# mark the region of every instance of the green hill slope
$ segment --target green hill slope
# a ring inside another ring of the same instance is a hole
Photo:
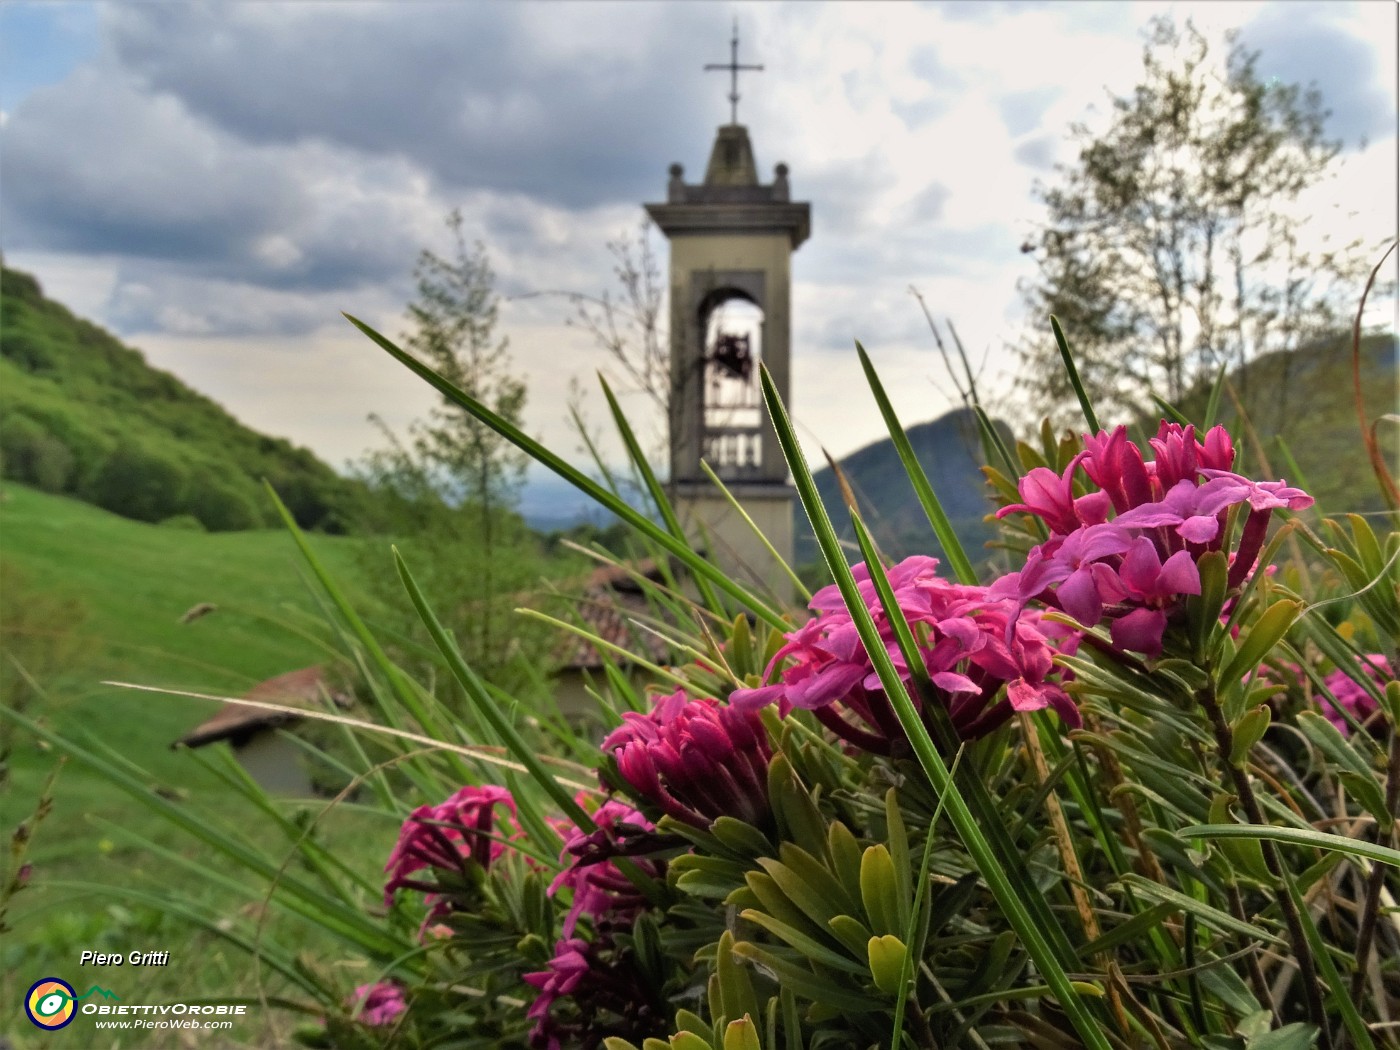
[[[1242,425],[1234,400],[1224,396],[1218,416],[1243,443],[1247,466],[1261,475],[1303,483],[1328,515],[1381,510],[1383,503],[1363,447],[1355,408],[1350,335],[1292,352],[1274,353],[1254,360],[1230,377],[1252,429]],[[1369,421],[1400,409],[1400,342],[1393,333],[1364,336],[1361,349],[1361,384]],[[1378,434],[1393,471],[1399,467],[1400,427],[1382,424]],[[1201,393],[1181,406],[1192,419],[1202,415],[1207,398]],[[1283,441],[1302,475],[1295,477],[1279,442]]]
[[[914,452],[974,564],[988,555],[984,547],[994,531],[982,519],[993,509],[980,467],[983,461],[978,425],[970,409],[956,409],[933,421],[910,427],[906,432]],[[861,448],[838,462],[853,490],[865,520],[883,551],[894,558],[919,553],[941,556],[940,549],[891,441],[887,438]],[[851,560],[860,560],[854,545],[854,532],[844,511],[837,478],[828,466],[814,473],[818,489],[843,540],[848,540]],[[820,558],[815,539],[803,518],[797,536],[797,561],[802,565]]]
[[[106,687],[104,679],[236,696],[256,682],[288,670],[333,661],[333,646],[316,600],[302,581],[303,561],[285,530],[265,530],[215,534],[130,521],[79,501],[0,482],[0,701],[91,747],[107,747],[146,771],[149,783],[174,802],[212,808],[259,835],[267,820],[204,767],[204,754],[171,749],[171,743],[217,710],[212,702]],[[125,951],[140,943],[171,950],[179,965],[141,975],[142,994],[169,1001],[209,987],[228,995],[256,995],[260,988],[246,956],[171,916],[78,883],[107,883],[202,899],[231,916],[248,901],[212,884],[129,837],[141,836],[179,856],[209,861],[212,855],[81,764],[70,761],[57,778],[51,813],[36,827],[27,861],[33,865],[30,885],[11,902],[8,933],[0,938],[0,1013],[18,1017],[17,997],[39,974],[72,972],[80,950]],[[33,738],[0,725],[0,826],[7,836],[33,813],[44,784],[58,764],[57,754]],[[311,535],[311,544],[364,614],[374,611],[359,586],[358,538]],[[348,819],[320,824],[345,857],[371,877],[383,865],[382,844]],[[288,1046],[289,1037],[270,1013],[256,1018],[242,1036],[249,1046]],[[139,1032],[104,1043],[109,1046],[176,1046]],[[183,625],[181,615],[201,601],[217,605],[216,611]],[[20,1048],[42,1045],[11,1026],[6,1032]],[[12,658],[33,674],[38,690],[18,678]],[[310,941],[293,946],[314,952],[326,946]]]
[[[1232,398],[1223,396],[1217,416],[1236,436],[1244,468],[1261,477],[1282,478],[1307,486],[1327,514],[1381,510],[1381,498],[1363,448],[1353,398],[1349,335],[1289,353],[1271,354],[1249,363],[1229,378],[1249,420],[1246,426]],[[987,556],[984,545],[993,532],[981,519],[992,507],[979,467],[983,461],[976,425],[969,411],[955,410],[934,421],[910,427],[906,434],[973,562]],[[888,555],[899,557],[915,553],[941,553],[891,442],[884,438],[840,460],[874,536]],[[1369,420],[1398,411],[1400,347],[1394,335],[1370,335],[1362,340],[1361,380]],[[814,474],[818,489],[844,539],[853,540],[834,473],[825,467]],[[1379,436],[1395,470],[1400,468],[1400,427],[1383,424]],[[797,561],[802,565],[820,558],[814,539],[803,520],[797,536]],[[1202,391],[1179,406],[1190,418],[1203,418],[1209,396]],[[1297,466],[1296,473],[1283,450],[1285,445]],[[1152,433],[1156,422],[1142,423]]]
[[[211,400],[192,391],[172,375],[150,367],[140,353],[46,297],[34,277],[9,269],[0,270],[0,464],[5,476],[53,493],[70,495],[132,519],[155,521],[188,514],[213,531],[228,531],[274,524],[260,478],[271,482],[303,527],[337,533],[349,530],[359,516],[365,498],[362,486],[337,474],[308,451],[248,429]]]

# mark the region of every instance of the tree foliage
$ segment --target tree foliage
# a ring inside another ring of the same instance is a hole
[[[1240,364],[1269,351],[1294,349],[1334,329],[1358,286],[1358,244],[1336,244],[1312,233],[1298,205],[1300,194],[1329,175],[1340,147],[1324,136],[1325,111],[1318,91],[1260,78],[1256,54],[1227,34],[1224,62],[1190,21],[1182,28],[1163,16],[1148,28],[1141,83],[1129,95],[1113,98],[1109,125],[1099,133],[1080,123],[1071,131],[1080,151],[1072,164],[1059,166],[1057,184],[1036,189],[1047,213],[1044,224],[1022,250],[1035,253],[1040,273],[1022,288],[1035,334],[1021,348],[1026,363],[1022,383],[1037,410],[1049,410],[1073,399],[1054,344],[1045,334],[1045,315],[1057,315],[1074,349],[1082,377],[1101,408],[1133,410],[1150,390],[1176,402],[1224,363]]]
[[[302,527],[337,533],[356,530],[367,494],[362,485],[339,475],[309,451],[246,428],[214,402],[194,392],[174,376],[151,367],[140,353],[47,298],[33,276],[6,268],[0,269],[0,312],[4,333],[0,343],[0,467],[5,478],[101,506],[121,515],[151,522],[186,513],[214,532],[272,526],[274,517],[260,483],[269,480]]]
[[[484,672],[510,681],[510,670],[543,655],[516,625],[512,611],[545,572],[540,543],[516,512],[527,459],[501,436],[444,398],[400,440],[376,415],[370,417],[386,436],[386,446],[365,456],[358,468],[376,494],[376,532],[394,537],[411,563],[435,565],[431,589],[468,660]],[[454,243],[450,257],[424,249],[414,269],[417,297],[406,309],[413,328],[405,337],[406,345],[454,385],[516,425],[521,425],[527,391],[524,379],[512,372],[507,338],[497,335],[499,300],[487,252],[482,244],[468,245],[460,212],[454,210],[446,219]],[[397,575],[386,570],[381,543],[370,554],[385,596],[404,612],[403,630],[412,632],[417,618],[405,604]]]

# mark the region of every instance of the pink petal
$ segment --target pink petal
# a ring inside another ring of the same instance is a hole
[[[1136,610],[1114,621],[1111,626],[1110,631],[1113,642],[1118,648],[1141,652],[1151,657],[1160,655],[1162,648],[1162,638],[1166,625],[1166,614],[1159,610],[1143,608]]]

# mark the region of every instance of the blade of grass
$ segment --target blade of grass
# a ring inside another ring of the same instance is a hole
[[[342,617],[389,684],[395,696],[426,733],[445,740],[449,735],[447,728],[435,718],[417,694],[405,675],[389,658],[312,549],[301,530],[270,484],[264,482],[278,512],[305,560]],[[469,780],[468,768],[457,756],[449,754],[448,760],[464,780]]]
[[[700,464],[702,470],[734,510],[749,527],[762,545],[792,582],[795,591],[804,603],[811,600],[812,594],[791,566],[779,553],[767,537],[710,466],[703,459]]]
[[[135,775],[126,768],[54,732],[8,707],[0,707],[0,714],[89,768],[160,817],[255,874],[270,881],[278,876],[279,867],[273,860],[191,812],[158,794],[146,785],[150,778]],[[298,879],[283,876],[280,884],[287,893],[286,905],[320,923],[371,954],[400,951],[400,945],[358,909],[347,907]]]
[[[543,764],[535,748],[528,744],[491,698],[477,674],[468,666],[453,640],[432,610],[397,548],[393,551],[396,568],[413,605],[447,662],[449,669],[483,719],[504,743],[513,757],[582,831],[591,832],[597,829],[591,817]]]
[[[1188,838],[1217,839],[1264,839],[1283,843],[1339,852],[1372,861],[1400,867],[1400,851],[1372,842],[1307,829],[1247,824],[1191,825],[1180,830],[1179,835]]]
[[[1090,399],[1084,387],[1072,354],[1058,319],[1052,314],[1050,320],[1052,331],[1068,377],[1082,409],[1090,434],[1097,434],[1101,428]]]
[[[1085,1044],[1098,1050],[1109,1050],[1110,1046],[1099,1025],[1073,987],[1051,944],[1008,878],[1007,869],[978,826],[978,822],[950,777],[948,769],[918,714],[846,562],[792,428],[792,424],[767,368],[762,369],[761,378],[765,402],[820,546],[883,687],[920,763],[938,794],[947,800],[950,818],[997,903]],[[878,562],[869,566],[871,578],[882,591],[881,599],[891,617],[902,617]]]
[[[893,444],[922,507],[959,582],[969,585],[978,584],[977,576],[955,531],[915,453],[863,345],[857,340],[856,348],[866,379],[875,398]]]
[[[1209,431],[1215,424],[1218,414],[1220,400],[1224,389],[1228,362],[1223,362],[1218,371],[1210,392],[1202,427],[1204,431]]]
[[[696,575],[707,579],[774,627],[785,631],[789,626],[778,611],[666,531],[488,408],[471,397],[366,324],[347,314],[346,318],[375,343],[444,396],[620,518],[639,532],[678,558]]]
[[[1047,905],[1043,894],[1031,880],[1022,865],[1020,853],[1007,833],[1000,816],[973,764],[970,760],[958,785],[970,800],[968,807],[975,815],[976,824],[990,841],[992,854],[1000,860],[1019,900],[1026,902],[1039,928],[1047,932],[1060,965],[1068,970],[1076,958],[1075,951]],[[875,588],[908,668],[915,692],[923,698],[925,715],[943,753],[954,753],[962,744],[949,715],[931,680],[915,638],[898,604],[878,559],[873,558],[873,547],[868,530],[859,515],[852,515],[852,522]],[[919,720],[925,739],[929,739],[928,730]],[[862,612],[869,615],[862,602]]]
[[[688,545],[687,538],[670,501],[641,449],[632,428],[605,378],[599,373],[598,378],[613,417],[630,459],[643,481],[670,534],[679,541]],[[719,617],[725,612],[710,582],[702,577],[696,577],[696,585],[704,606]]]
[[[922,950],[918,932],[923,902],[927,892],[932,851],[937,825],[944,809],[944,796],[940,796],[938,803],[931,817],[920,866],[918,880],[909,924],[905,932],[906,955],[902,964],[899,985],[901,993],[897,998],[893,1024],[893,1039],[890,1050],[898,1050],[903,1035],[903,1019],[908,999],[913,989],[913,961],[915,954]],[[965,751],[965,747],[960,746],[949,771],[950,778],[955,781]]]

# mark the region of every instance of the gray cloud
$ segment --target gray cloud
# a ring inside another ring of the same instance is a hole
[[[1294,3],[1267,7],[1240,30],[1241,41],[1247,49],[1260,51],[1258,73],[1266,80],[1274,76],[1285,84],[1316,85],[1330,114],[1327,131],[1350,146],[1395,135],[1397,118],[1394,84],[1388,93],[1379,86],[1375,53],[1364,41],[1334,22],[1333,4]],[[1387,4],[1391,16],[1390,39],[1395,37],[1396,7]]]
[[[997,103],[1003,122],[1013,138],[1037,130],[1042,130],[1042,119],[1046,111],[1059,97],[1062,93],[1059,89],[1052,88],[1015,92],[1001,97]]]
[[[109,27],[116,56],[156,91],[174,93],[194,112],[247,142],[295,143],[312,137],[367,153],[411,156],[443,184],[523,192],[549,202],[576,206],[635,196],[660,184],[666,159],[686,149],[694,128],[708,125],[719,110],[703,92],[688,90],[676,70],[698,69],[694,39],[722,39],[725,13],[697,5],[625,6],[626,33],[615,34],[622,8],[604,4],[415,3],[409,10],[397,4],[284,4],[196,5],[181,2],[113,6]]]
[[[1020,163],[1037,170],[1048,171],[1053,169],[1056,141],[1051,135],[1038,135],[1019,143],[1013,151],[1014,158]]]

